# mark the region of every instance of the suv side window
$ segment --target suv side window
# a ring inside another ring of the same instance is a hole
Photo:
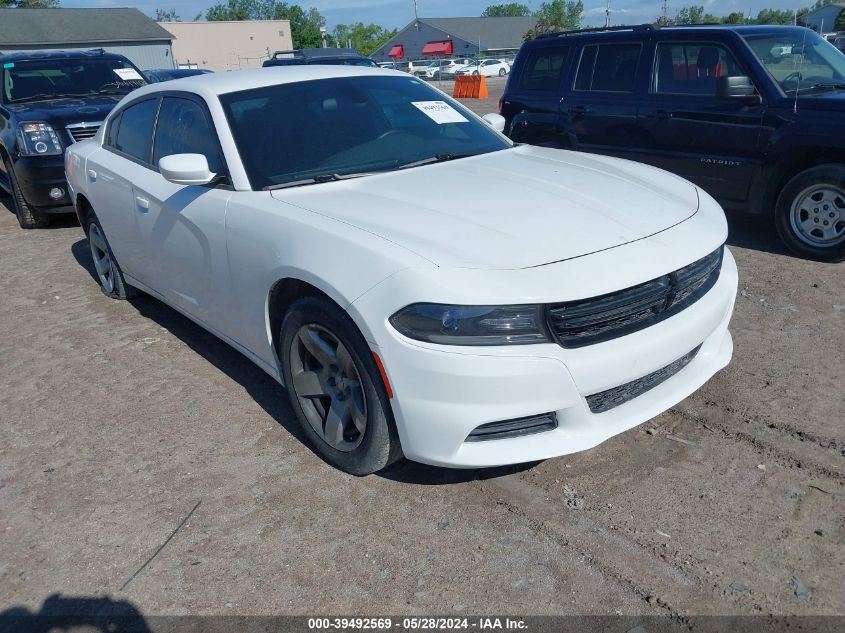
[[[520,87],[527,90],[535,90],[556,91],[560,83],[562,71],[569,51],[567,47],[554,48],[541,48],[531,51],[525,64],[521,79]]]
[[[159,102],[158,98],[145,100],[125,108],[110,127],[116,130],[112,147],[119,152],[146,164],[149,164],[151,152],[153,131]],[[112,130],[108,136],[112,136]]]
[[[659,94],[679,94],[715,97],[718,77],[745,75],[731,53],[721,44],[692,42],[682,43],[658,43],[651,92]]]
[[[220,174],[222,170],[222,161],[216,140],[216,136],[210,125],[202,107],[192,100],[175,97],[164,97],[160,111],[156,130],[153,162],[156,166],[161,158],[172,154],[190,153],[203,154],[206,158],[211,172]]]
[[[574,86],[575,91],[628,92],[633,92],[640,55],[641,47],[639,43],[588,45],[583,48]]]

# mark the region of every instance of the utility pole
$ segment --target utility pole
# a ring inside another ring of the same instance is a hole
[[[610,25],[611,15],[611,0],[607,0],[606,11],[606,19],[605,26],[607,29]]]
[[[662,0],[662,8],[661,21],[663,25],[668,24],[668,0]]]

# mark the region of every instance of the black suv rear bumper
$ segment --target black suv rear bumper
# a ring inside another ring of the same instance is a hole
[[[73,211],[72,202],[68,193],[68,187],[64,171],[64,159],[62,155],[45,157],[20,157],[14,163],[15,176],[24,198],[27,203],[46,213],[64,213]],[[63,196],[57,200],[52,198],[49,194],[50,190],[57,187],[63,190]]]

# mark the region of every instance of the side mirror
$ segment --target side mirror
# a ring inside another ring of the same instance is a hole
[[[505,118],[499,114],[495,113],[488,113],[481,118],[497,132],[503,133],[505,128],[506,122]]]
[[[717,78],[716,93],[716,97],[720,99],[731,100],[743,100],[748,101],[759,100],[759,96],[750,78],[746,76],[724,76]]]
[[[167,180],[175,184],[184,185],[206,185],[216,178],[216,174],[210,171],[206,157],[201,154],[186,153],[166,156],[160,159],[158,164],[161,175]]]

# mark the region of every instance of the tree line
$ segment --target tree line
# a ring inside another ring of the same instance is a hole
[[[209,21],[278,20],[286,20],[290,22],[293,47],[297,49],[306,48],[318,48],[323,46],[323,36],[320,28],[325,28],[326,20],[315,7],[305,9],[297,4],[291,4],[277,0],[229,0],[213,5],[205,13],[205,19]],[[326,44],[331,47],[343,47],[350,46],[365,55],[369,55],[385,42],[397,33],[396,29],[391,30],[375,24],[365,24],[361,21],[350,24],[339,24],[330,32],[326,32]],[[160,21],[182,21],[175,10],[156,9],[155,20]],[[200,14],[194,20],[200,20],[204,16]]]

